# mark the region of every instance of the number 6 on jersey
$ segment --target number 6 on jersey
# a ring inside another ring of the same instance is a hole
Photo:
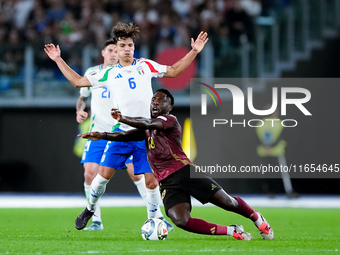
[[[128,79],[130,88],[133,89],[137,88],[136,87],[136,83],[134,82],[134,78],[133,77]]]

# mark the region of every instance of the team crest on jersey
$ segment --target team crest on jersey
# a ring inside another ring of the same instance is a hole
[[[138,66],[137,69],[137,70],[140,75],[144,75],[145,74],[142,66]]]

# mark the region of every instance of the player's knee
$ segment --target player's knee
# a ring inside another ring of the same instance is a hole
[[[237,199],[233,198],[235,197],[230,197],[230,206],[233,208],[238,208],[239,206]]]
[[[97,174],[90,172],[86,172],[85,170],[84,175],[85,183],[88,185],[90,185],[95,177],[96,175]]]
[[[212,203],[217,206],[229,211],[234,211],[238,209],[238,203],[236,199],[232,197],[228,194],[222,189],[215,193],[210,201]]]
[[[158,185],[157,179],[155,177],[152,173],[145,173],[145,182],[146,188],[151,189],[156,189]]]
[[[168,213],[168,215],[174,224],[178,227],[182,229],[185,229],[186,225],[187,225],[188,219],[187,219],[184,217],[178,216],[180,215]]]
[[[156,182],[146,182],[146,188],[151,189],[152,189],[152,190],[157,188],[158,183]]]
[[[137,175],[131,174],[133,175],[130,175],[131,180],[134,182],[135,182],[139,181],[142,177],[142,175]]]
[[[116,169],[109,167],[101,166],[99,169],[98,174],[99,172],[99,175],[106,179],[110,180],[114,173],[115,173]]]
[[[189,205],[188,208],[184,207],[182,206],[184,205],[176,205],[168,210],[167,213],[167,214],[172,221],[176,226],[180,228],[185,229],[188,221],[190,217],[190,209]]]

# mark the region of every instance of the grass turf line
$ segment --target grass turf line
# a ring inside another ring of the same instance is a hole
[[[338,219],[340,209],[300,209],[264,208],[260,210],[273,227],[275,235],[275,241],[263,241],[256,228],[251,221],[233,213],[224,211],[218,208],[210,207],[193,208],[192,217],[202,218],[208,221],[223,225],[242,224],[247,232],[252,233],[253,241],[241,241],[225,236],[213,236],[193,234],[176,228],[174,232],[170,232],[166,241],[143,241],[139,230],[146,219],[146,207],[124,208],[116,207],[114,208],[102,208],[102,215],[105,231],[79,231],[74,228],[74,221],[77,215],[81,212],[83,208],[59,209],[0,209],[1,222],[0,239],[0,254],[128,254],[153,254],[157,253],[166,254],[234,254],[238,253],[251,254],[340,254],[340,242],[339,238],[340,226]]]

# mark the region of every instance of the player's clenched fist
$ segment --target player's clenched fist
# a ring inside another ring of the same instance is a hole
[[[122,116],[121,112],[117,109],[116,108],[112,108],[111,111],[111,116],[118,121],[120,121],[122,117]]]

